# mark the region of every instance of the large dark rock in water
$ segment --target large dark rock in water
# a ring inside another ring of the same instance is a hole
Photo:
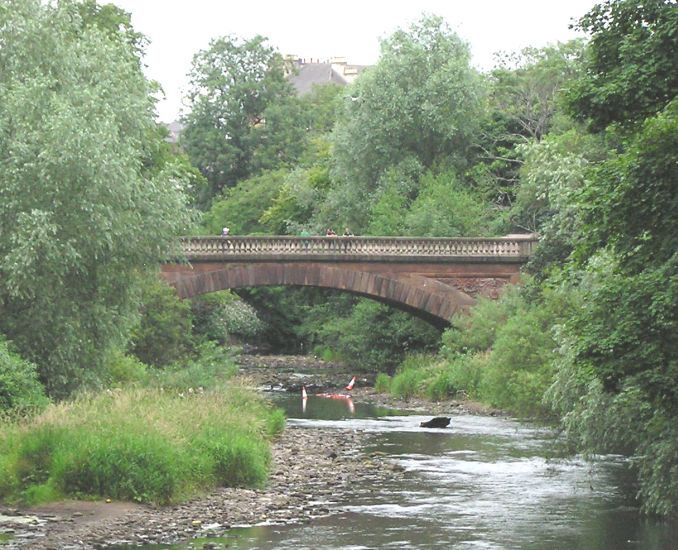
[[[435,417],[430,420],[425,422],[420,422],[420,427],[435,428],[444,428],[448,426],[451,420],[451,417]]]

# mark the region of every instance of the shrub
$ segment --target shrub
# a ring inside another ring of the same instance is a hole
[[[423,394],[427,381],[431,376],[432,372],[430,368],[433,358],[432,356],[423,354],[411,354],[406,357],[391,381],[390,388],[392,394],[404,399]]]
[[[254,308],[229,291],[222,291],[199,296],[192,301],[192,308],[194,319],[193,327],[195,334],[220,343],[226,343],[231,335],[246,339],[251,339],[258,335],[264,328],[264,324],[259,318]]]
[[[37,367],[31,363],[24,360],[9,349],[7,342],[0,338],[0,411],[12,414],[22,414],[29,411],[42,409],[50,402],[46,396],[44,386],[38,381]]]
[[[145,364],[157,366],[164,366],[190,355],[193,346],[192,341],[192,318],[190,304],[186,301],[180,299],[172,288],[158,279],[151,278],[145,280],[142,289],[142,297],[141,316],[138,324],[132,332],[131,352]]]
[[[109,384],[114,387],[120,387],[132,384],[143,384],[148,380],[149,376],[147,366],[135,357],[116,352],[112,354],[106,363],[106,373]]]

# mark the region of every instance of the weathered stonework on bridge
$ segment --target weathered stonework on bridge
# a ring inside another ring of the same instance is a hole
[[[180,297],[185,298],[220,290],[247,287],[284,285],[309,286],[337,289],[372,298],[412,312],[437,324],[447,323],[452,315],[471,306],[478,294],[496,298],[504,284],[518,282],[521,267],[529,258],[537,241],[533,235],[478,239],[466,238],[340,237],[197,237],[181,239],[184,258],[177,262],[163,264],[162,276],[175,287]]]

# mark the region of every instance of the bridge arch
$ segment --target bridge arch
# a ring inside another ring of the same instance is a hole
[[[473,305],[476,293],[495,298],[503,285],[518,282],[521,267],[529,258],[538,239],[533,235],[512,235],[495,238],[335,237],[305,237],[283,236],[259,237],[189,237],[181,239],[181,250],[174,262],[170,261],[162,265],[162,276],[177,289],[179,296],[185,298],[220,290],[262,286],[307,286],[336,289],[371,298],[414,313],[439,325],[447,324],[452,315]]]
[[[437,326],[444,326],[455,313],[468,309],[476,301],[466,294],[437,281],[412,275],[407,276],[369,272],[347,267],[302,263],[280,263],[259,262],[255,263],[220,266],[191,273],[184,271],[163,271],[163,277],[175,287],[180,298],[189,298],[202,294],[221,290],[263,286],[304,286],[333,289],[377,300],[421,317]]]

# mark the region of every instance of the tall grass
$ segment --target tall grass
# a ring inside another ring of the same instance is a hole
[[[6,421],[0,428],[0,499],[32,503],[64,496],[88,497],[95,496],[162,504],[180,501],[197,492],[219,486],[261,486],[267,478],[270,461],[269,438],[281,431],[284,425],[284,416],[248,390],[231,384],[226,390],[187,394],[151,389],[129,389],[79,397],[74,401],[51,405],[41,414],[24,422]]]

